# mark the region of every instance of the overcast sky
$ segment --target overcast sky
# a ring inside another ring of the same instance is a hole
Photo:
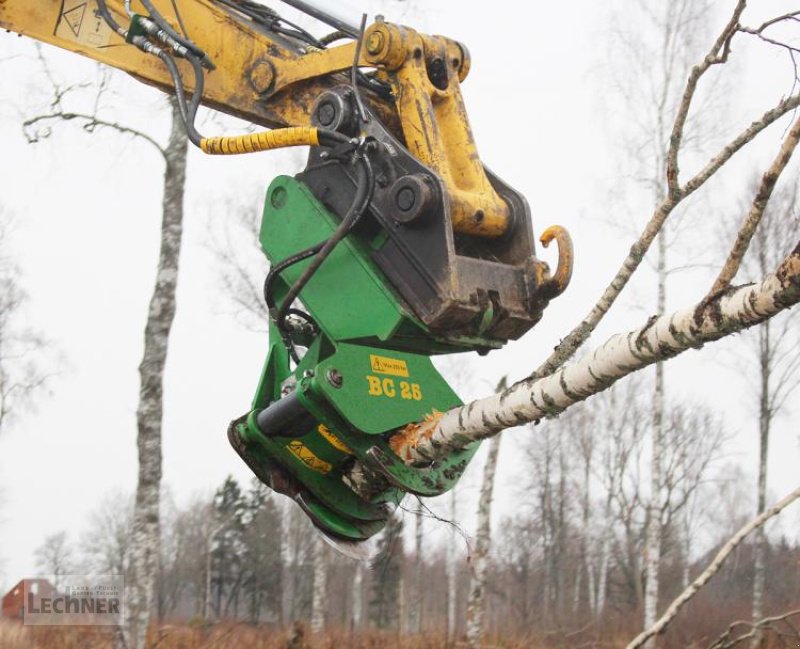
[[[34,573],[33,551],[47,535],[65,529],[77,541],[89,514],[106,494],[134,490],[136,473],[135,418],[143,328],[154,277],[158,246],[162,160],[150,146],[109,132],[89,137],[73,125],[56,124],[52,137],[32,147],[20,134],[20,113],[28,115],[47,100],[48,86],[34,58],[31,44],[11,33],[0,35],[0,121],[2,206],[15,217],[13,248],[30,298],[26,321],[50,340],[51,394],[38,399],[38,408],[0,436],[0,587]],[[619,114],[610,98],[608,68],[627,64],[607,56],[609,11],[613,4],[624,13],[626,2],[521,3],[504,0],[481,4],[480,12],[457,0],[426,3],[424,17],[406,3],[379,2],[388,20],[398,17],[398,6],[408,13],[401,20],[432,33],[443,33],[469,45],[473,65],[463,90],[483,162],[528,197],[537,234],[555,222],[568,227],[576,243],[576,265],[572,287],[549,307],[541,324],[521,340],[472,363],[476,377],[468,392],[484,395],[504,372],[516,380],[532,370],[566,332],[587,312],[623,258],[632,238],[611,222],[642,223],[650,213],[641,200],[619,201],[639,191],[634,182],[619,175],[623,152],[614,128],[632,116]],[[177,315],[171,339],[165,391],[164,479],[179,504],[197,493],[211,493],[229,473],[246,482],[250,472],[229,447],[225,433],[229,420],[247,411],[266,350],[266,335],[244,328],[219,290],[219,269],[208,247],[211,232],[226,216],[227,197],[259,194],[276,174],[297,172],[297,157],[268,153],[238,158],[206,158],[193,149],[190,154]],[[667,377],[670,398],[703,401],[723,417],[734,437],[726,451],[752,474],[756,465],[756,422],[743,366],[719,344],[669,362]],[[744,127],[791,88],[791,74],[783,55],[741,45],[726,102],[725,122],[728,135]],[[771,128],[752,150],[740,157],[686,217],[704,227],[737,204],[745,178],[773,155],[786,121]],[[164,99],[155,91],[123,78],[105,113],[165,137],[168,125]],[[785,415],[777,424],[770,451],[770,494],[779,496],[797,484],[800,455],[794,418]],[[595,346],[615,332],[640,325],[655,308],[653,275],[645,270],[592,339]],[[523,468],[514,463],[514,444],[529,432],[518,430],[505,436],[500,465],[497,517],[514,513],[513,486]],[[693,303],[703,295],[712,271],[701,268],[670,280],[669,309]],[[66,83],[96,77],[95,65],[77,56],[46,48],[55,76]],[[476,496],[473,478],[459,493],[461,516],[469,529]],[[697,228],[707,264],[719,258],[710,227]],[[788,512],[788,528],[797,528],[798,512]],[[220,129],[219,123],[206,122],[208,132]],[[470,470],[480,471],[481,455]]]

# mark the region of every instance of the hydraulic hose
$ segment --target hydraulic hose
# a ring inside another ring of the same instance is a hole
[[[357,168],[357,189],[352,205],[332,236],[324,242],[319,250],[297,280],[292,285],[286,295],[275,317],[278,330],[285,331],[285,322],[286,316],[292,304],[310,279],[339,243],[346,237],[359,221],[370,201],[374,190],[374,176],[371,163],[365,153],[359,159],[359,164]]]
[[[97,0],[97,5],[99,14],[112,29],[114,31],[123,38],[127,38],[127,31],[120,26],[113,17],[107,7],[105,0]]]
[[[141,0],[142,4],[149,13],[151,19],[157,23],[170,37],[201,59],[207,66],[213,67],[205,52],[192,42],[176,32],[157,10],[149,0]]]
[[[202,138],[199,145],[205,153],[213,155],[230,155],[257,152],[295,146],[333,146],[350,142],[351,138],[335,131],[313,127],[289,127],[236,136],[226,136],[207,138]]]

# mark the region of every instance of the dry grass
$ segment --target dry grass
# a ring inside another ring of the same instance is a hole
[[[355,635],[340,631],[331,631],[319,636],[296,638],[294,643],[290,643],[289,633],[285,630],[264,626],[257,627],[243,624],[219,624],[209,628],[202,625],[162,625],[151,630],[146,649],[444,649],[448,646],[443,636],[438,634],[400,636],[396,633],[369,631]],[[25,627],[20,624],[0,621],[0,649],[112,649],[112,631],[108,628],[72,627]],[[606,638],[598,642],[577,641],[573,643],[563,638],[555,643],[540,636],[527,635],[510,638],[490,638],[484,645],[484,649],[541,649],[548,647],[566,648],[571,647],[613,649],[625,647],[627,638],[620,637],[617,642]],[[788,646],[783,644],[767,642],[762,649],[769,649]],[[459,641],[453,649],[465,649],[465,643]],[[707,642],[682,646],[705,647]]]

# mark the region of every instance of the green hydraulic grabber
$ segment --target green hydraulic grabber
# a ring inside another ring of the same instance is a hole
[[[378,120],[370,121],[357,145],[313,149],[306,169],[295,178],[278,176],[268,188],[259,241],[272,266],[263,291],[270,309],[269,350],[250,413],[231,423],[228,436],[233,446],[262,482],[294,499],[317,526],[338,548],[367,540],[381,530],[406,493],[427,497],[443,494],[455,485],[479,446],[475,443],[445,458],[419,466],[406,463],[391,450],[392,436],[463,403],[431,363],[431,355],[467,351],[488,352],[523,334],[539,320],[545,304],[565,287],[564,267],[551,276],[545,263],[536,260],[529,209],[521,196],[487,171],[493,187],[509,206],[509,228],[499,237],[460,235],[452,226],[448,193],[438,175],[410,156]],[[546,241],[556,238],[562,260],[569,263],[569,238],[561,228],[551,228]],[[349,476],[357,464],[370,486],[354,488]]]

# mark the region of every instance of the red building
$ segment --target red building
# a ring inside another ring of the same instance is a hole
[[[25,593],[30,592],[37,596],[46,593],[52,594],[55,593],[55,589],[49,581],[45,579],[27,579],[21,581],[9,590],[2,600],[2,619],[7,620],[23,620],[23,614],[25,598]]]

